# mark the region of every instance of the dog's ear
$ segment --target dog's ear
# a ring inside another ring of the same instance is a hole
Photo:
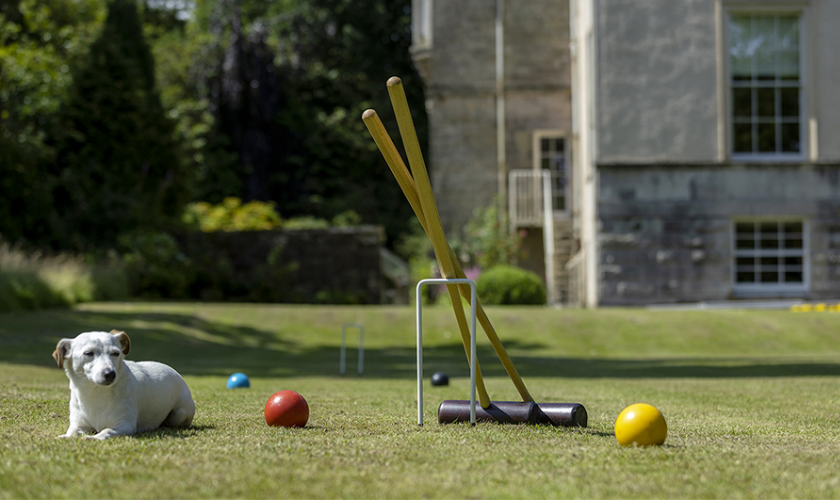
[[[56,362],[59,368],[63,368],[63,363],[69,352],[72,345],[72,339],[64,338],[58,342],[55,350],[52,355]]]
[[[130,338],[125,332],[116,330],[112,330],[110,333],[118,338],[120,343],[122,352],[124,355],[128,355],[130,351]]]

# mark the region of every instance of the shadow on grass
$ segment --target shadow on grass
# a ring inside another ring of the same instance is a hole
[[[246,372],[252,377],[338,376],[340,349],[338,345],[305,345],[294,338],[286,338],[268,326],[264,329],[212,322],[190,314],[99,311],[64,311],[45,321],[20,320],[20,332],[13,331],[14,326],[0,328],[0,362],[18,364],[54,366],[51,355],[57,341],[68,333],[126,327],[132,339],[132,351],[128,359],[160,361],[171,365],[184,375],[205,376],[227,376],[236,371]],[[524,377],[603,378],[720,378],[818,376],[840,376],[840,363],[820,362],[791,362],[769,358],[690,358],[624,359],[547,356],[537,354],[546,346],[518,342],[514,339],[504,341],[519,372]],[[365,378],[416,378],[415,347],[365,348]],[[430,345],[424,349],[424,369],[428,374],[444,370],[452,377],[469,377],[469,371],[463,346],[454,340],[447,345]],[[506,376],[491,346],[479,346],[478,354],[484,376]],[[347,377],[355,379],[357,352],[353,343],[347,352]]]
[[[170,439],[186,439],[195,437],[206,431],[214,430],[216,427],[213,425],[192,425],[187,428],[173,428],[161,427],[157,429],[126,436],[132,439],[143,440]]]

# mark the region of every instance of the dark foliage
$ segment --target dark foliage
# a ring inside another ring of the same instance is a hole
[[[217,50],[215,70],[209,71],[211,108],[217,119],[218,131],[229,139],[239,161],[240,192],[215,193],[215,198],[235,194],[247,200],[273,200],[284,218],[304,214],[328,218],[352,208],[367,222],[382,224],[391,238],[405,231],[412,213],[359,118],[364,109],[374,106],[387,121],[391,110],[384,81],[396,74],[404,78],[421,137],[425,138],[426,125],[423,92],[407,51],[410,44],[410,2],[403,0],[318,0],[297,4],[294,10],[231,0],[220,0],[209,19],[209,27],[224,50]]]
[[[174,138],[174,124],[166,117],[155,87],[154,60],[144,39],[136,5],[128,0],[112,0],[109,4],[108,16],[99,38],[94,42],[83,65],[75,70],[68,101],[60,110],[56,132],[56,159],[49,173],[56,179],[53,194],[54,218],[53,245],[87,250],[95,246],[113,246],[117,234],[144,229],[160,228],[177,220],[185,203],[189,200],[189,177],[179,156],[178,145]]]

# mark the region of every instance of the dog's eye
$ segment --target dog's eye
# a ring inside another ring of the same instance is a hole
[[[83,354],[88,357],[92,357],[94,355],[93,351],[85,351]]]
[[[120,354],[120,352],[118,351],[113,351],[109,354],[113,357],[118,357]]]

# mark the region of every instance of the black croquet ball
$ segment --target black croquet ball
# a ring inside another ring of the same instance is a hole
[[[449,377],[445,373],[441,372],[435,372],[431,378],[431,382],[433,386],[447,386],[449,383]]]

